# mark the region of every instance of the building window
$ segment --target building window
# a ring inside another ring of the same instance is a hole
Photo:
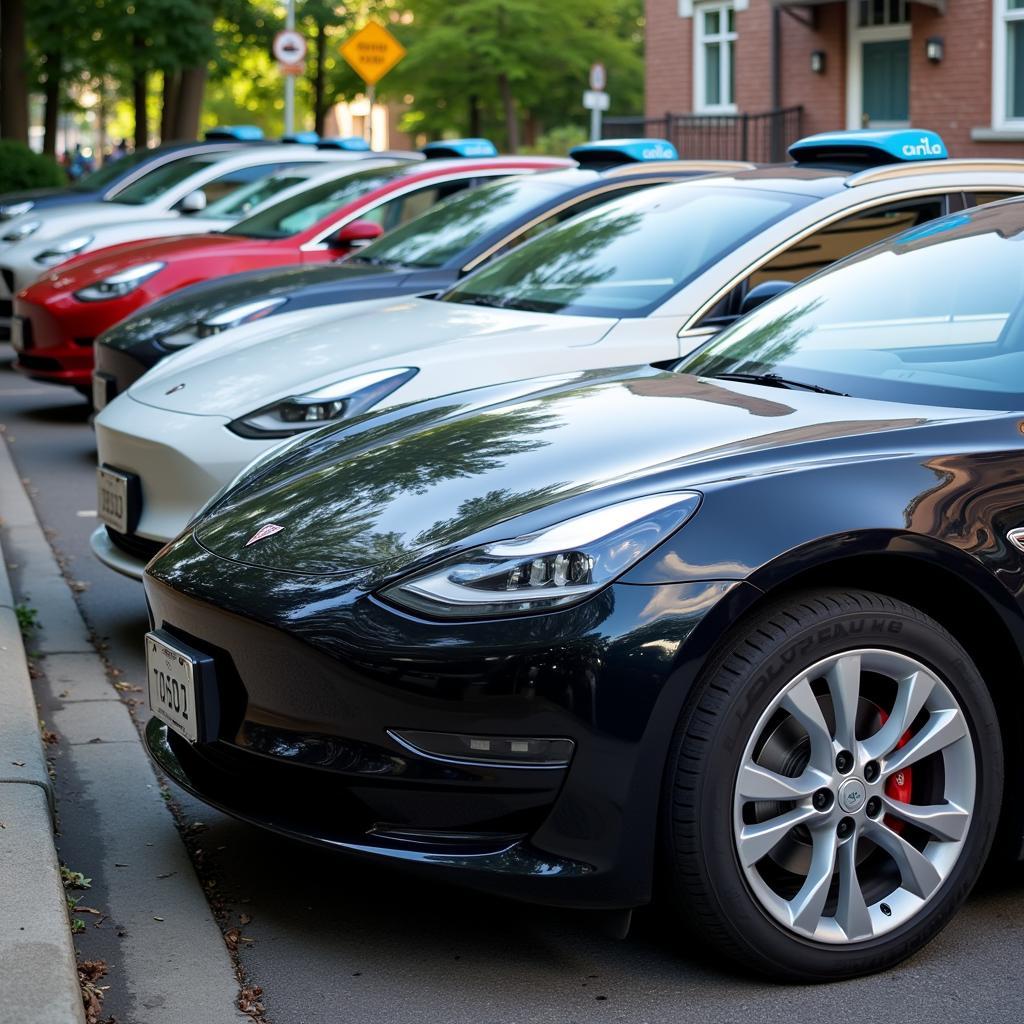
[[[994,10],[993,111],[993,127],[1014,128],[1019,129],[1024,127],[1024,0],[995,0]]]
[[[734,58],[737,35],[735,27],[735,5],[731,2],[695,4],[693,14],[695,26],[694,37],[695,46],[694,67],[694,108],[697,113],[727,113],[736,111],[734,84]]]
[[[857,27],[862,28],[902,24],[908,22],[907,0],[858,0],[857,11]]]

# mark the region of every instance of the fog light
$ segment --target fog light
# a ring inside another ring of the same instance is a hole
[[[388,735],[406,749],[420,756],[452,763],[512,767],[545,768],[562,768],[568,765],[574,749],[574,741],[567,738],[469,735],[405,730],[401,731],[388,730]]]

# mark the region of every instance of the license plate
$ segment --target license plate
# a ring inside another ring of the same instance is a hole
[[[147,633],[145,638],[148,685],[148,702],[151,713],[191,743],[196,743],[199,735],[196,677],[197,661],[185,652],[178,649],[153,633]]]
[[[10,326],[10,342],[15,351],[21,352],[24,348],[24,336],[23,319],[16,316],[12,318]]]
[[[105,467],[98,467],[97,472],[97,488],[98,516],[103,522],[117,531],[124,534],[131,532],[129,528],[129,475],[125,473]]]
[[[92,397],[94,410],[97,412],[102,411],[112,396],[114,379],[109,375],[97,372],[93,374],[92,381]]]

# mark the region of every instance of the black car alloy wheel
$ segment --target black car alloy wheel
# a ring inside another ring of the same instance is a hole
[[[940,625],[906,604],[870,592],[812,592],[794,595],[741,624],[712,659],[679,723],[668,778],[668,837],[674,897],[680,909],[696,908],[698,929],[728,954],[773,976],[805,981],[828,980],[883,969],[905,958],[934,936],[966,898],[982,867],[996,827],[1002,791],[1002,750],[995,710],[988,689],[965,651]]]

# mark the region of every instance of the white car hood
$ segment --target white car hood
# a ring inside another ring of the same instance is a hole
[[[567,348],[593,345],[617,322],[611,318],[570,316],[500,309],[415,298],[374,300],[320,308],[319,315],[285,325],[283,316],[266,321],[262,331],[260,322],[228,332],[163,361],[133,385],[129,393],[135,400],[156,407],[190,414],[235,418],[282,398],[303,393],[342,379],[366,364],[387,358],[397,366],[416,366],[418,350],[476,342],[508,353],[515,348],[517,335],[531,334],[530,343]]]
[[[177,222],[179,215],[171,210],[162,215],[149,204],[139,205],[120,204],[116,202],[88,202],[42,209],[38,212],[32,211],[3,224],[0,236],[8,234],[25,222],[37,220],[41,221],[40,226],[24,240],[14,243],[0,241],[0,257],[12,246],[34,241],[47,240],[72,233],[80,233],[107,223],[169,218]]]

